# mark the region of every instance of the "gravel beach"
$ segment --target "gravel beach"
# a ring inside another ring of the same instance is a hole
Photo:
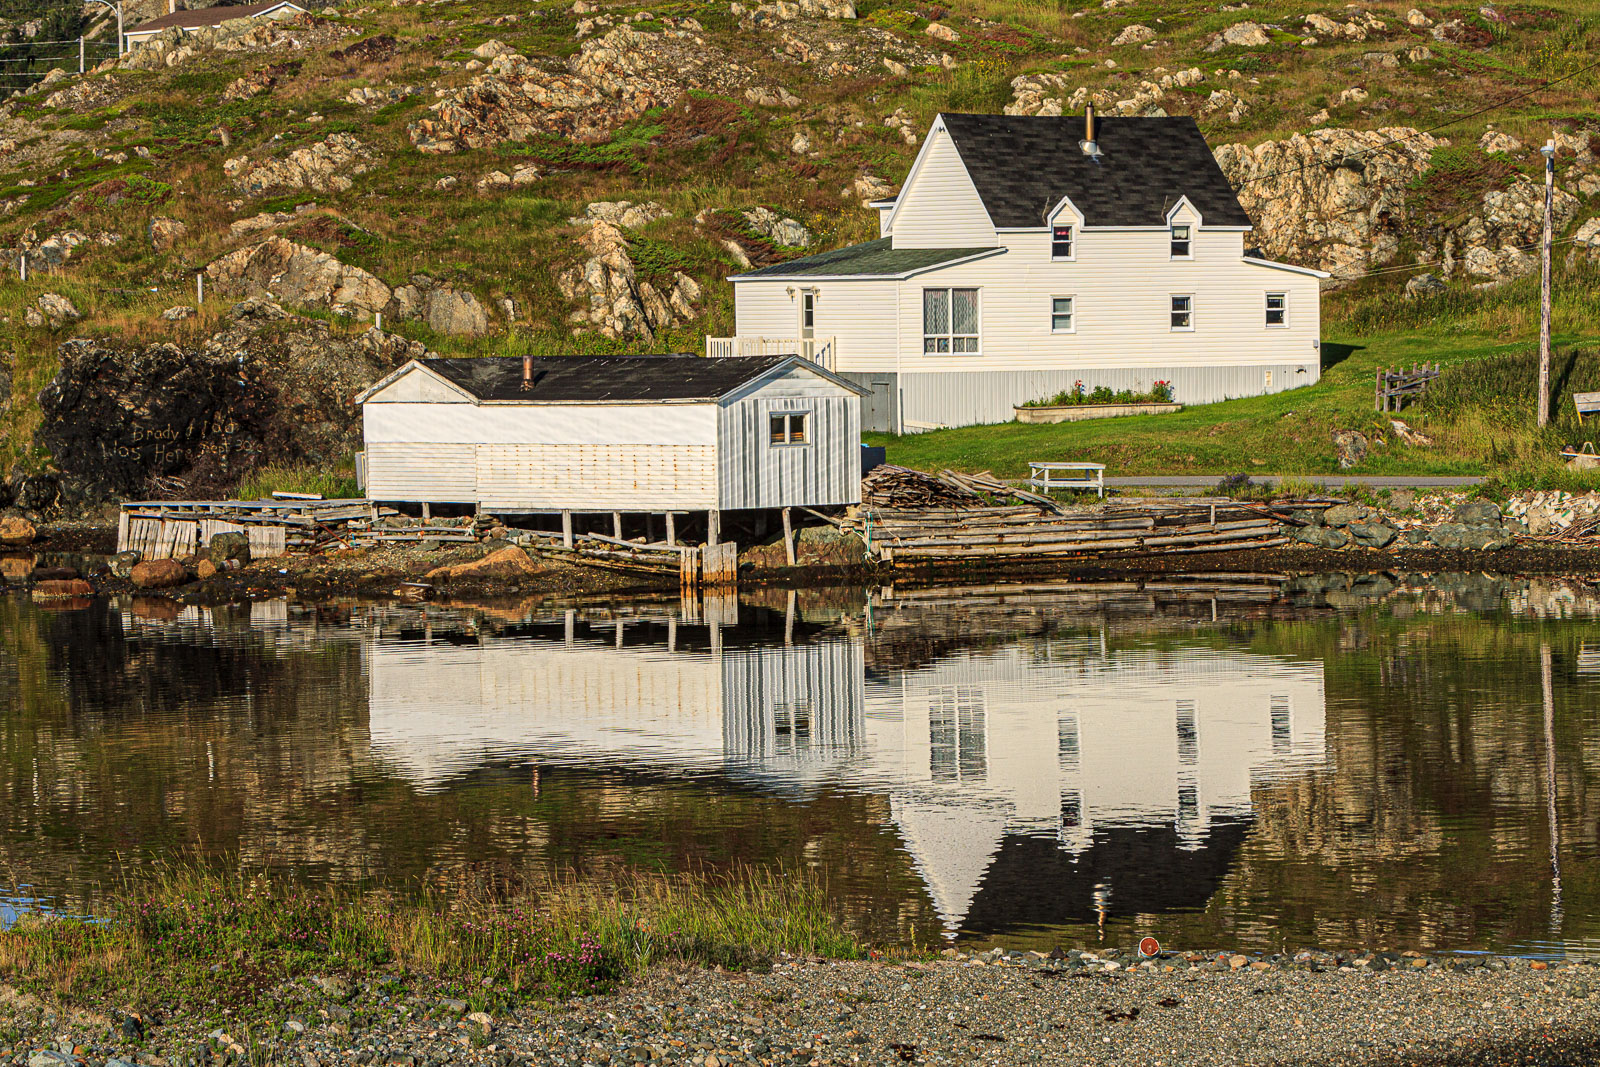
[[[14,996],[0,1002],[0,1063],[23,1067],[180,1067],[281,1063],[304,1067],[377,1064],[383,1067],[515,1067],[522,1064],[615,1065],[661,1061],[698,1067],[792,1064],[914,1063],[1214,1065],[1291,1063],[1521,1065],[1600,1063],[1600,969],[1591,963],[1471,957],[1302,954],[1291,958],[1182,953],[1145,961],[1125,952],[1051,959],[1034,953],[955,955],[927,962],[779,960],[768,973],[660,969],[610,994],[528,1005],[498,1017],[473,1011],[466,1001],[427,992],[428,983],[411,977],[359,982],[324,977],[291,983],[242,1016],[149,1012],[140,1019],[53,1012]]]

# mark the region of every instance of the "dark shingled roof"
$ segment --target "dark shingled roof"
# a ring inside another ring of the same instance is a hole
[[[892,249],[889,237],[871,241],[764,267],[736,276],[740,278],[768,278],[790,276],[875,276],[898,275],[978,254],[996,252],[996,248],[914,249]]]
[[[1192,117],[1096,117],[1097,143],[1102,153],[1098,163],[1082,152],[1083,116],[1022,116],[946,114],[941,117],[996,228],[1023,228],[1044,226],[1048,212],[1067,195],[1090,226],[1164,226],[1167,211],[1185,195],[1209,225],[1248,226],[1252,224]]]
[[[133,33],[142,33],[174,27],[193,29],[218,26],[226,20],[252,17],[261,13],[282,5],[283,0],[270,0],[270,2],[242,5],[222,5],[178,11],[141,24],[126,32]],[[300,4],[293,5],[301,11],[306,9]]]
[[[421,360],[421,364],[471,393],[480,400],[548,403],[614,401],[714,401],[795,356],[789,355],[711,358],[675,354],[671,356],[563,357],[534,358],[532,389],[523,389],[523,359],[516,357],[441,358]]]

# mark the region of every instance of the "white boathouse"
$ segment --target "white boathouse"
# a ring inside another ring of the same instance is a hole
[[[854,504],[860,501],[860,398],[865,390],[796,355],[708,359],[688,356],[439,358],[411,361],[357,396],[363,412],[365,490],[369,499],[380,502],[467,505],[495,514],[707,514],[709,542],[715,542],[722,512]]]

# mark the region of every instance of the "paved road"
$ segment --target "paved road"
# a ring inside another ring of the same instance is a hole
[[[1303,476],[1252,475],[1253,482],[1277,484],[1288,477],[1296,481],[1308,481],[1326,488],[1344,488],[1354,484],[1374,488],[1456,488],[1477,485],[1484,480],[1480,477],[1339,476],[1335,475]],[[1221,476],[1147,476],[1105,477],[1106,487],[1123,488],[1211,488],[1218,484]]]

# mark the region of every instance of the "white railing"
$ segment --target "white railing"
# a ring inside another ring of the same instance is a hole
[[[835,370],[837,362],[837,339],[833,337],[799,338],[745,337],[717,338],[707,336],[706,341],[706,357],[719,357],[797,354],[828,370]]]

